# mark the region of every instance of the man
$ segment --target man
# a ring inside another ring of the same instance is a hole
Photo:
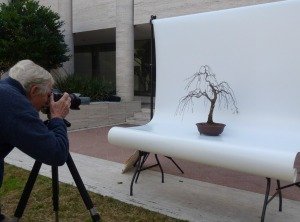
[[[54,102],[52,93],[51,92],[54,81],[50,73],[41,67],[29,60],[22,60],[12,67],[9,72],[9,77],[0,81],[0,188],[2,184],[4,167],[4,159],[11,151],[15,147],[35,159],[43,163],[54,166],[59,166],[64,164],[67,159],[69,151],[69,145],[67,135],[67,130],[63,120],[69,112],[71,101],[69,96],[66,92],[59,101]],[[50,107],[50,118],[49,122],[46,126],[39,117],[39,111],[45,107]],[[5,220],[4,215],[0,214],[0,221]]]

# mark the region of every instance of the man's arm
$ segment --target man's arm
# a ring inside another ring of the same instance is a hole
[[[17,116],[10,127],[12,133],[10,136],[10,144],[18,148],[25,153],[35,159],[43,163],[54,166],[59,166],[64,164],[67,159],[69,151],[69,144],[67,136],[67,129],[62,118],[54,118],[49,121],[48,126],[46,126],[36,113],[26,112],[27,113],[22,113]]]

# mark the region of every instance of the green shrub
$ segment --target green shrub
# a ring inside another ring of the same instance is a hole
[[[5,71],[19,61],[25,59],[29,59],[48,70],[55,69],[62,66],[62,63],[68,61],[70,57],[68,48],[64,40],[63,27],[64,22],[60,18],[59,14],[51,10],[50,7],[41,6],[37,0],[15,0],[5,4],[0,2],[0,71]]]
[[[68,75],[68,76],[64,78],[60,78],[56,79],[56,82],[54,87],[58,89],[63,92],[74,93],[80,93],[82,97],[83,96],[91,97],[91,101],[105,101],[109,100],[109,98],[115,94],[114,86],[112,84],[108,83],[105,82],[97,78],[93,78],[93,79],[85,77],[74,75]]]

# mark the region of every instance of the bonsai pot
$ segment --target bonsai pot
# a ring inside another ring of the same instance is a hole
[[[201,122],[203,123],[198,123],[196,124],[199,132],[201,134],[203,134],[211,136],[217,136],[221,134],[223,132],[224,128],[227,125],[220,123],[211,123]]]

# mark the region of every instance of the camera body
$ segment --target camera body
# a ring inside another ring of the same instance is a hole
[[[71,104],[70,109],[75,110],[80,110],[79,106],[81,105],[81,101],[80,98],[73,93],[70,93],[69,95],[71,99]],[[59,91],[60,90],[54,89],[53,88],[52,92],[55,103],[56,102],[61,99],[61,98],[63,95],[64,94]],[[50,107],[44,107],[41,111],[45,114],[50,115]]]
[[[75,110],[80,110],[79,106],[81,105],[81,101],[80,98],[73,93],[70,93],[69,95],[71,99],[71,104],[70,109]],[[61,98],[63,95],[63,93],[57,92],[55,91],[51,92],[53,93],[53,97],[55,102],[56,102],[61,99]]]

